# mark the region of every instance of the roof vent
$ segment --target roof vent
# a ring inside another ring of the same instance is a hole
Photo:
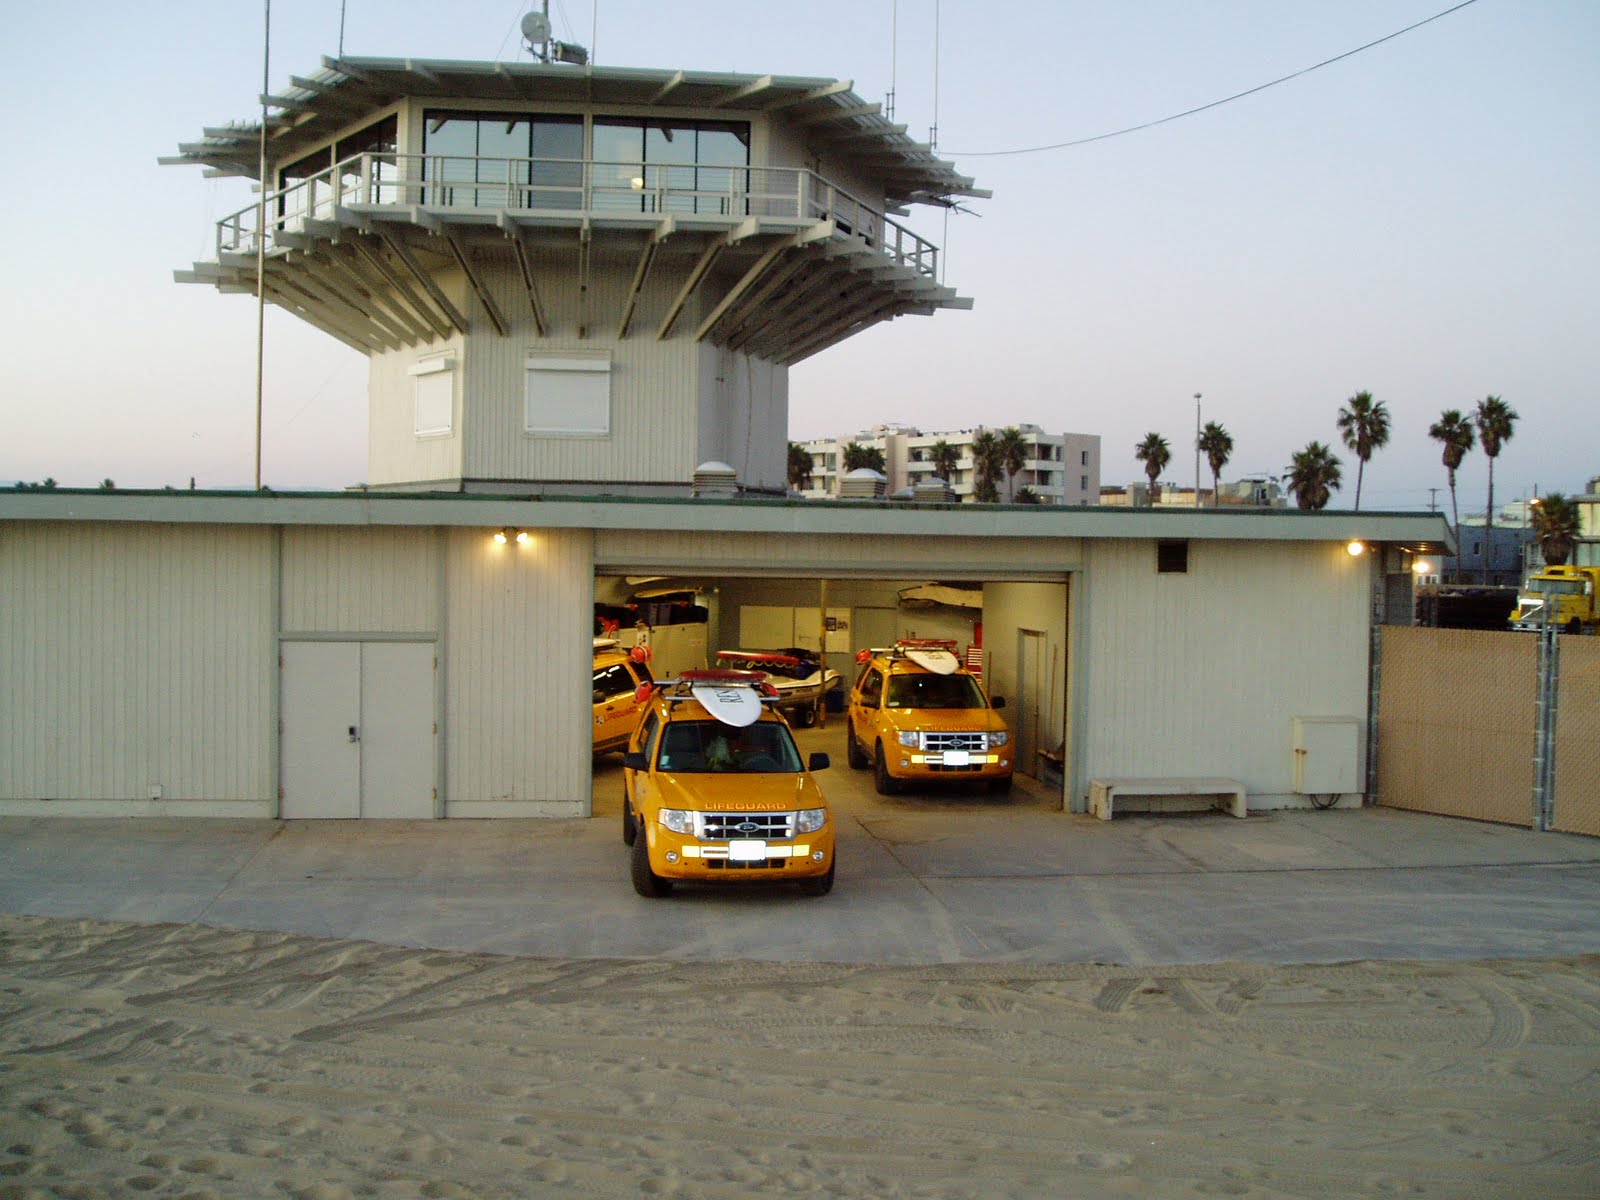
[[[917,481],[913,489],[913,499],[919,503],[953,503],[956,497],[946,480],[938,477],[930,476]]]
[[[738,492],[737,474],[732,466],[719,461],[709,461],[699,465],[694,472],[691,487],[691,496],[698,498],[723,498],[736,496]]]
[[[887,490],[887,479],[885,475],[867,467],[862,467],[854,470],[845,475],[840,482],[838,494],[840,499],[883,499]]]

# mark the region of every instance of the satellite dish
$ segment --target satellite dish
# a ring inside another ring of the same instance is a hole
[[[541,46],[550,39],[551,25],[548,16],[540,12],[529,12],[521,18],[521,31],[525,41],[531,46]]]

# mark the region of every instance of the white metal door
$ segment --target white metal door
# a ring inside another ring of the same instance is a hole
[[[365,818],[425,819],[435,817],[434,646],[426,643],[368,642],[361,646],[361,784],[360,815]]]
[[[355,818],[361,814],[361,656],[359,643],[287,642],[281,646],[281,744],[280,815],[287,819],[324,818]]]

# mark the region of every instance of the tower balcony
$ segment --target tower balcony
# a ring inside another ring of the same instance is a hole
[[[716,163],[648,164],[592,160],[411,155],[385,151],[356,154],[217,222],[216,260],[176,274],[180,281],[207,283],[227,292],[256,293],[258,257],[266,298],[365,353],[382,352],[491,329],[503,338],[529,325],[537,336],[685,337],[788,366],[883,320],[972,306],[939,281],[939,250],[931,243],[811,170]]]

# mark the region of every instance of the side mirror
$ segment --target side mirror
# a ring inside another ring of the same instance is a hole
[[[991,707],[997,710],[1005,708],[1006,704],[1005,698],[1001,696],[996,696],[991,698]]]
[[[815,752],[810,755],[808,766],[808,770],[814,772],[829,768],[831,764],[829,755],[825,752]]]
[[[646,770],[648,765],[645,754],[640,751],[626,751],[623,757],[623,764],[625,768],[638,771]]]

